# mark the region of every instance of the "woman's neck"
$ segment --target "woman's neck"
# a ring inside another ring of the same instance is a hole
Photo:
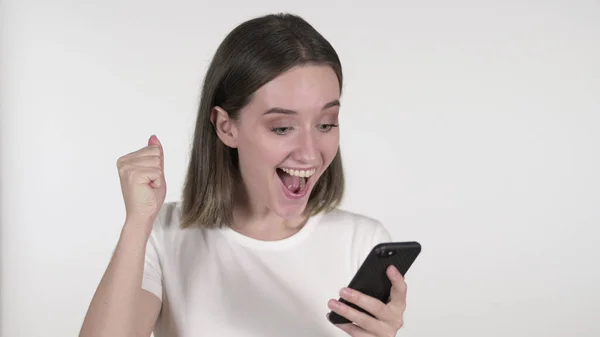
[[[309,217],[304,215],[291,219],[285,219],[280,217],[266,208],[262,211],[253,210],[240,205],[234,209],[233,219],[234,217],[234,222],[232,229],[244,235],[258,240],[269,241],[281,240],[291,236],[298,232],[305,224]]]

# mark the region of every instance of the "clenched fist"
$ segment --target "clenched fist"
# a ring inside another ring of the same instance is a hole
[[[126,215],[127,221],[145,225],[149,232],[163,203],[166,195],[166,185],[164,175],[164,158],[162,146],[157,137],[153,135],[149,138],[147,146],[119,158],[117,164],[120,179],[121,187],[126,209]]]

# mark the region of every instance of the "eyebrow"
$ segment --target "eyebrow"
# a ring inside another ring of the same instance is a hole
[[[290,115],[297,114],[297,111],[277,107],[273,107],[266,111],[263,115],[271,114],[275,113],[282,114]],[[330,102],[325,104],[322,109],[322,111],[331,108],[331,107],[340,106],[340,101],[336,99],[336,100]]]

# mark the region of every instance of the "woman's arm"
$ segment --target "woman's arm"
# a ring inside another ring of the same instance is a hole
[[[106,271],[94,295],[80,331],[80,337],[148,337],[151,333],[161,308],[161,301],[153,294],[141,288],[144,265],[147,237],[144,232],[148,224],[141,224],[125,223],[117,246]]]
[[[160,299],[142,288],[147,245],[160,209],[164,202],[166,194],[166,183],[164,177],[164,157],[162,145],[156,136],[151,136],[147,146],[119,158],[117,164],[126,211],[126,220],[114,253],[94,295],[80,331],[80,337],[146,337],[150,335],[161,307]]]

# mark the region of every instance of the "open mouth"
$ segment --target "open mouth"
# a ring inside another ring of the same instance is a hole
[[[316,169],[303,170],[299,170],[287,168],[277,168],[277,173],[284,186],[291,194],[296,195],[302,195],[306,188],[311,177],[315,173]]]

